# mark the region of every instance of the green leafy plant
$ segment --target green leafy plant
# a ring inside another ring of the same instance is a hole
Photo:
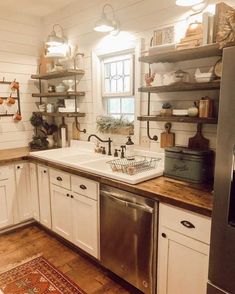
[[[123,117],[119,118],[115,118],[110,116],[99,116],[96,121],[97,127],[98,132],[103,133],[111,133],[115,134],[116,133],[120,133],[120,129],[129,129],[130,133],[133,133],[134,123],[129,121]]]
[[[45,121],[40,113],[33,113],[33,114],[30,119],[31,124],[34,126],[34,135],[31,142],[29,144],[30,148],[33,149],[47,149],[49,144],[47,140],[47,136],[50,135],[51,135],[57,131],[58,129],[58,127],[54,124],[49,124]]]
[[[45,130],[47,135],[52,135],[56,132],[58,131],[58,127],[54,124],[49,124],[45,121],[43,121],[43,127]]]

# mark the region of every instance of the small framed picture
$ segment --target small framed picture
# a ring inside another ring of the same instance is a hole
[[[156,30],[154,31],[153,40],[153,46],[157,46],[170,44],[174,44],[175,39],[174,36],[174,26],[170,26],[162,29]]]

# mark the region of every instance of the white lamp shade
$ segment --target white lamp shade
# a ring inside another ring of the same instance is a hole
[[[64,44],[65,42],[64,38],[60,37],[55,34],[55,32],[52,32],[48,37],[46,41],[46,45],[51,46],[60,46]]]
[[[101,20],[97,22],[94,28],[95,31],[100,32],[110,32],[116,29],[116,27],[114,23],[110,20],[108,20],[104,15]]]
[[[47,48],[47,51],[46,56],[49,57],[63,58],[66,57],[69,52],[69,46],[65,44],[58,46],[51,46]]]
[[[181,6],[188,7],[200,4],[204,2],[204,0],[176,0],[176,5]]]

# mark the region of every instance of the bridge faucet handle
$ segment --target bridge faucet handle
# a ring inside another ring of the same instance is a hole
[[[102,154],[105,155],[106,155],[106,148],[105,147],[101,147],[102,149]]]
[[[125,158],[124,150],[126,149],[126,145],[122,145],[120,146],[121,150],[121,158]]]

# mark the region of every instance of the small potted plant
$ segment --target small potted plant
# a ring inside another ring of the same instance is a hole
[[[161,116],[172,116],[173,108],[172,110],[172,105],[169,103],[164,103],[162,106],[162,108],[160,112]]]

